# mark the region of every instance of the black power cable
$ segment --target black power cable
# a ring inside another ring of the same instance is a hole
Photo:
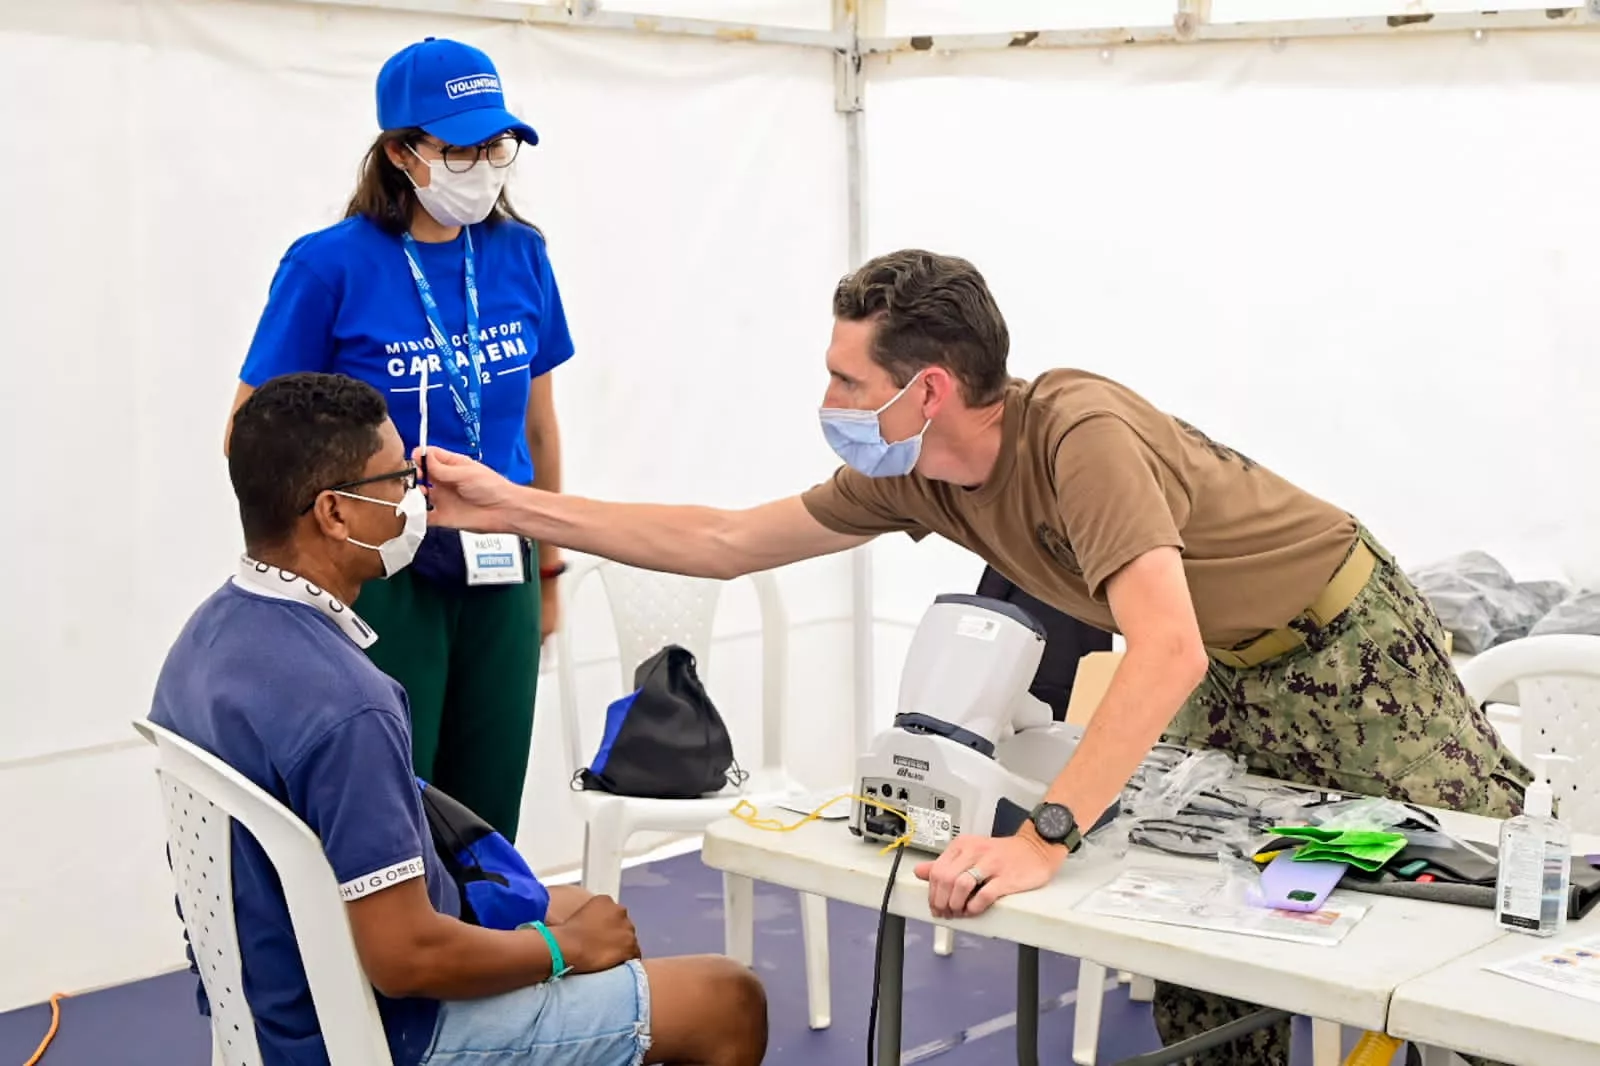
[[[899,867],[906,845],[903,839],[896,844],[882,902],[879,909],[866,1046],[867,1066],[874,1066],[874,1050],[877,1037],[877,1019],[879,1008],[884,941],[884,929],[888,915],[889,906]],[[899,1066],[897,1054],[895,1062],[885,1066]]]

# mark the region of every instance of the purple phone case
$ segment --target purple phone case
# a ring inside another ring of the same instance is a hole
[[[1292,850],[1279,853],[1261,873],[1258,905],[1275,909],[1305,912],[1317,911],[1338,884],[1347,868],[1347,864],[1333,861],[1296,861]]]

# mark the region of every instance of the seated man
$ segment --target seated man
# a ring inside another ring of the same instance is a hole
[[[767,1028],[764,990],[752,971],[721,955],[641,960],[633,924],[618,903],[571,888],[551,888],[546,927],[499,931],[463,923],[458,892],[433,845],[412,766],[407,704],[402,688],[371,664],[361,649],[379,637],[347,606],[364,582],[406,566],[421,539],[427,508],[382,396],[365,383],[332,374],[294,374],[264,384],[235,415],[229,466],[248,552],[237,574],[199,607],[178,638],[160,674],[150,719],[221,758],[293,811],[316,833],[343,891],[356,949],[372,983],[395,1066],[636,1066],[641,1062],[752,1066],[764,1058]],[[259,844],[237,826],[233,846],[234,905],[248,998],[266,1066],[306,1066],[328,1062],[281,888]]]

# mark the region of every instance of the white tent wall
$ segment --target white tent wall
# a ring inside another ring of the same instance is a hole
[[[1577,31],[1254,43],[892,56],[868,62],[870,253],[916,245],[965,255],[985,272],[1011,325],[1013,372],[1023,377],[1063,364],[1110,375],[1364,520],[1410,567],[1470,548],[1491,551],[1523,578],[1566,576],[1599,565],[1600,494],[1580,459],[1600,451],[1593,295],[1600,283],[1600,200],[1587,193],[1600,166],[1600,34]],[[973,589],[983,564],[950,546],[889,537],[875,547],[879,706],[890,700],[909,630],[936,592]]]
[[[5,685],[0,735],[0,1010],[183,964],[150,758],[127,724],[145,713],[163,653],[192,608],[231,572],[240,545],[220,444],[239,365],[278,259],[293,238],[337,219],[374,126],[372,79],[387,54],[426,35],[453,36],[483,46],[498,62],[516,107],[540,129],[542,143],[519,158],[514,198],[547,233],[579,354],[555,374],[568,490],[600,496],[744,505],[825,476],[834,464],[814,425],[832,282],[847,268],[842,120],[833,108],[833,58],[824,50],[531,27],[485,20],[289,4],[54,0],[6,6],[0,17],[0,89],[8,100],[8,137],[25,150],[5,170],[10,232],[0,252],[0,312],[29,367],[27,385],[0,393],[8,474],[6,521],[0,529],[0,577],[7,590],[0,643]],[[835,742],[850,717],[849,561],[836,557],[780,574],[791,623],[792,770],[817,784],[843,777],[847,755]],[[575,864],[583,841],[566,785],[553,672],[544,674],[520,844],[542,870]],[[711,691],[754,758],[759,690],[753,595],[733,585],[720,616]],[[582,696],[597,715],[622,689],[598,591],[568,610],[568,622],[601,636],[580,639]]]

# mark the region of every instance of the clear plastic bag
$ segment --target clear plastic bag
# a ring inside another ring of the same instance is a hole
[[[1500,562],[1482,551],[1472,551],[1420,568],[1410,575],[1417,589],[1429,602],[1445,628],[1452,634],[1455,650],[1473,655],[1506,641],[1525,636],[1570,590],[1561,582],[1544,581],[1519,583]]]
[[[1389,799],[1365,797],[1316,807],[1311,813],[1311,823],[1323,828],[1365,831],[1401,831],[1410,844],[1438,846],[1441,842],[1460,847],[1487,861],[1495,861],[1480,846],[1445,831],[1434,815]],[[1414,828],[1419,823],[1428,828]]]
[[[1381,798],[1363,797],[1352,800],[1321,805],[1313,810],[1310,823],[1320,828],[1377,832],[1389,831],[1415,817],[1417,813],[1400,802]]]
[[[1262,906],[1261,879],[1259,868],[1250,859],[1237,854],[1219,852],[1217,860],[1226,877],[1219,894],[1226,903],[1234,905],[1248,904]]]
[[[1222,820],[1206,816],[1181,822],[1177,817],[1198,794],[1236,775],[1240,768],[1223,753],[1212,751],[1198,752],[1158,743],[1142,762],[1121,794],[1121,813],[1110,823],[1085,837],[1085,847],[1121,860],[1133,843],[1141,843],[1150,832],[1169,838],[1173,850],[1190,849],[1200,842],[1203,854],[1209,854],[1203,843],[1226,825]],[[1157,828],[1148,828],[1150,823],[1157,823]]]
[[[1261,785],[1243,780],[1246,771],[1243,765],[1221,751],[1193,751],[1159,744],[1138,768],[1123,793],[1121,816],[1085,840],[1097,850],[1120,859],[1135,844],[1171,854],[1205,859],[1246,858],[1265,842],[1270,825],[1304,821],[1304,808],[1315,795],[1288,788]]]
[[[1566,599],[1573,593],[1572,587],[1563,582],[1551,580],[1519,582],[1517,587],[1530,597],[1533,606],[1541,620],[1552,610]]]
[[[1557,604],[1528,631],[1530,636],[1552,634],[1577,634],[1600,635],[1600,591],[1581,591],[1572,594]]]
[[[1217,751],[1195,752],[1172,768],[1140,782],[1128,805],[1129,813],[1134,819],[1172,818],[1208,790],[1212,790],[1239,775],[1241,768],[1225,753]]]

